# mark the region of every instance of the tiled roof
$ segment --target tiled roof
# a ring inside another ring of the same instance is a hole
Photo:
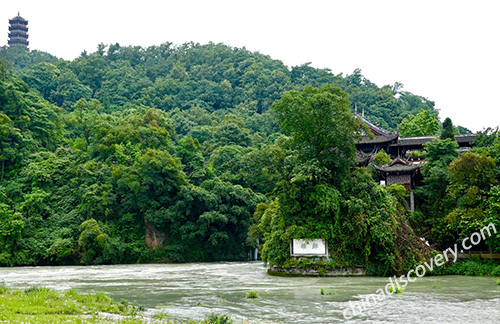
[[[358,151],[356,153],[356,160],[358,164],[368,163],[369,161],[373,156],[370,154],[366,154],[362,152]]]
[[[430,136],[416,137],[400,138],[399,133],[394,133],[381,128],[373,123],[363,116],[359,115],[355,116],[366,125],[370,129],[374,136],[373,138],[366,136],[361,137],[361,139],[355,141],[356,145],[369,144],[377,144],[388,143],[392,147],[402,147],[410,149],[414,149],[423,148],[423,145],[439,137],[437,136]],[[466,134],[464,135],[455,135],[455,138],[460,147],[470,147],[475,139],[476,134]]]
[[[384,143],[393,141],[397,140],[398,136],[398,134],[391,134],[393,135],[388,135],[376,136],[373,138],[367,137],[369,136],[364,136],[359,140],[355,141],[356,144],[373,144]]]
[[[22,21],[26,22],[28,21],[21,16],[20,15],[19,11],[17,16],[16,16],[9,20],[14,21]]]
[[[393,133],[382,128],[381,128],[368,120],[367,118],[358,115],[358,116],[361,120],[363,122],[370,128],[374,135],[378,136],[382,135],[383,136],[388,136],[393,134]]]
[[[397,144],[394,144],[394,146],[407,146],[420,145],[420,146],[429,142],[436,138],[438,138],[438,136],[427,136],[423,137],[415,137],[403,138],[399,138]],[[464,135],[455,135],[455,138],[457,142],[460,146],[470,146],[475,139],[476,135],[477,134],[466,134]]]
[[[385,172],[405,172],[414,171],[418,169],[419,168],[419,164],[414,164],[400,158],[396,158],[390,162],[381,166],[375,165],[374,166],[377,170]]]

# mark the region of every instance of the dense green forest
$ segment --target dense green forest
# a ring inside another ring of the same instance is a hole
[[[345,75],[311,67],[308,63],[293,68],[262,54],[220,44],[185,44],[177,46],[168,43],[147,48],[100,44],[95,53],[84,53],[70,62],[43,52],[0,47],[0,125],[1,129],[0,222],[0,265],[87,264],[145,262],[179,262],[247,259],[249,251],[260,242],[263,258],[273,264],[290,265],[287,244],[293,235],[311,238],[321,235],[331,243],[336,264],[369,266],[373,273],[397,272],[420,261],[429,251],[417,236],[422,235],[443,247],[491,220],[499,225],[500,175],[496,160],[500,155],[500,143],[493,131],[482,133],[475,151],[458,156],[454,139],[438,139],[428,145],[424,185],[416,191],[419,210],[410,214],[404,206],[407,192],[399,186],[378,187],[373,169],[356,169],[354,142],[361,126],[353,116],[354,107],[382,127],[409,136],[417,136],[468,132],[466,128],[440,124],[433,101],[403,90],[401,83],[379,87],[365,78],[359,69]],[[488,248],[500,249],[499,239],[488,242]],[[473,165],[477,173],[463,171]]]

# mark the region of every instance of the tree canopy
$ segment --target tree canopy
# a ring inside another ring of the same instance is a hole
[[[272,105],[272,109],[276,114],[280,127],[291,136],[293,145],[304,163],[315,165],[328,172],[326,179],[339,183],[341,179],[345,177],[354,163],[355,153],[354,138],[361,132],[361,125],[350,112],[350,105],[347,94],[338,87],[327,84],[318,89],[311,86],[306,86],[303,92],[295,91],[290,91]]]
[[[469,219],[498,221],[497,205],[499,172],[496,163],[500,150],[496,135],[484,134],[481,151],[457,159],[456,141],[437,140],[427,145],[428,164],[423,168],[425,186],[417,193],[422,222],[405,211],[402,187],[380,188],[369,171],[356,168],[354,140],[363,130],[353,114],[355,106],[369,116],[371,121],[389,130],[420,136],[438,134],[439,123],[433,101],[404,90],[401,83],[379,87],[365,78],[359,69],[345,75],[311,67],[310,63],[290,67],[265,55],[220,44],[185,44],[176,46],[166,43],[148,48],[100,44],[94,53],[83,53],[72,61],[58,59],[47,53],[6,47],[0,48],[0,64],[0,265],[89,264],[165,261],[179,262],[247,259],[249,251],[261,244],[263,258],[274,264],[291,265],[288,249],[291,237],[325,238],[335,253],[331,261],[336,265],[365,265],[373,274],[395,273],[418,262],[425,250],[411,225],[419,235],[430,229],[434,242],[445,243],[471,230]],[[489,175],[476,184],[462,170],[472,164]],[[386,161],[388,157],[380,154],[376,161]]]
[[[415,116],[411,114],[403,119],[400,126],[400,135],[403,137],[413,137],[432,136],[437,135],[440,125],[437,116],[436,112],[429,110],[420,110]]]

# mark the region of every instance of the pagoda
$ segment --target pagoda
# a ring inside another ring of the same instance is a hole
[[[24,18],[20,16],[19,11],[17,16],[9,20],[9,38],[8,43],[10,47],[16,46],[23,47],[27,49],[29,44],[28,39],[28,21],[24,19]]]

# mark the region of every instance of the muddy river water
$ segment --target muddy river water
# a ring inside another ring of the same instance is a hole
[[[356,302],[376,293],[377,289],[384,288],[389,278],[373,277],[302,278],[273,277],[266,274],[266,268],[262,262],[237,262],[230,263],[155,264],[137,265],[34,267],[0,268],[0,281],[10,288],[22,289],[34,286],[42,286],[59,290],[76,289],[79,293],[104,292],[119,300],[123,298],[147,307],[146,317],[158,311],[169,314],[173,320],[203,319],[206,314],[213,312],[230,315],[236,323],[454,323],[500,323],[500,286],[497,278],[453,276],[431,277],[420,278],[407,286],[403,293],[393,295],[369,307],[347,321],[342,314],[352,315],[352,307]],[[248,291],[257,291],[259,299],[246,299]]]

